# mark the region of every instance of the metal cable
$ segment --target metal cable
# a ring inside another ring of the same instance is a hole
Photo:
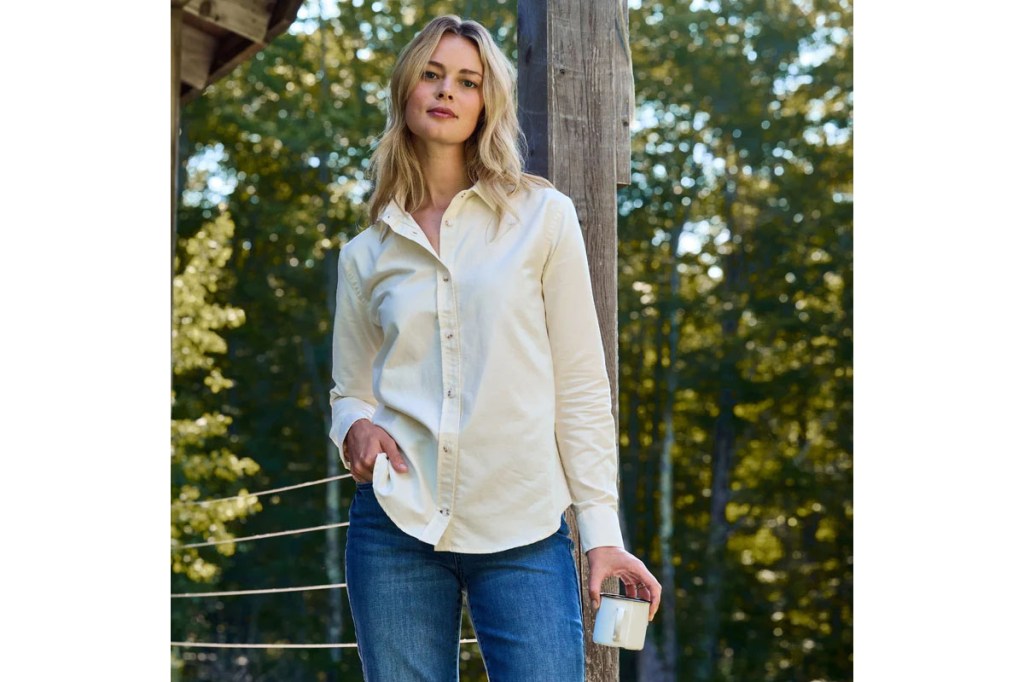
[[[351,473],[341,475],[318,480],[299,484],[252,493],[243,494],[230,497],[207,500],[184,501],[176,500],[175,502],[183,506],[206,505],[251,497],[257,497],[274,493],[278,493],[314,485],[320,484],[351,477]]]
[[[182,549],[248,541],[260,539],[305,533],[315,531],[348,526],[350,522],[341,522],[343,523],[330,524],[314,527],[255,535],[223,540],[219,540],[181,545],[177,545],[172,542],[171,551]]]
[[[178,642],[172,641],[169,645],[178,647],[191,648],[244,648],[267,649],[317,649],[340,648],[353,648],[358,646],[354,643],[320,644],[261,644],[239,643],[217,643],[195,642]],[[477,643],[477,639],[460,639],[459,644]]]
[[[172,593],[170,598],[189,598],[212,597],[232,596],[262,594],[279,593],[288,592],[321,590],[347,587],[347,583],[337,583],[321,585],[264,589],[212,592],[186,593]]]

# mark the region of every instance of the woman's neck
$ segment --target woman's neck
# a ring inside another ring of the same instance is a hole
[[[473,185],[467,174],[463,145],[433,145],[417,144],[415,148],[423,173],[428,195],[425,204],[418,209],[445,210],[457,192],[467,189]]]

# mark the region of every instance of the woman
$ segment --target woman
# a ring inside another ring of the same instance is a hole
[[[596,608],[603,579],[619,576],[629,595],[651,600],[650,619],[660,603],[660,585],[642,563],[624,550],[617,514],[615,429],[603,351],[580,226],[571,200],[542,178],[523,173],[513,67],[480,24],[448,15],[431,21],[400,54],[391,79],[389,121],[372,159],[376,185],[369,204],[372,224],[341,249],[335,327],[331,433],[357,485],[350,513],[345,562],[348,591],[365,678],[370,681],[457,680],[462,598],[466,600],[490,680],[584,680],[584,649],[579,588],[564,511],[572,503],[590,568],[589,594]]]

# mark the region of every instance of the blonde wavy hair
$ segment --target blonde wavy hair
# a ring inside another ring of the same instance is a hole
[[[516,109],[516,77],[513,65],[501,51],[486,28],[474,21],[462,19],[455,15],[445,15],[431,20],[400,53],[390,79],[390,94],[387,124],[371,157],[370,169],[374,177],[374,190],[371,196],[369,212],[371,223],[375,223],[391,199],[410,212],[417,210],[429,198],[423,172],[412,143],[413,136],[405,119],[405,107],[430,58],[444,34],[450,33],[467,38],[477,45],[483,67],[482,91],[483,107],[477,127],[465,143],[467,174],[483,196],[497,206],[498,222],[511,207],[508,197],[525,186],[554,187],[546,178],[524,172],[525,137],[520,127]]]

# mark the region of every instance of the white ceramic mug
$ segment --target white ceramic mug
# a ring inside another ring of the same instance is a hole
[[[593,642],[602,645],[635,650],[643,649],[648,621],[650,601],[617,594],[601,593],[601,600],[593,630]]]

